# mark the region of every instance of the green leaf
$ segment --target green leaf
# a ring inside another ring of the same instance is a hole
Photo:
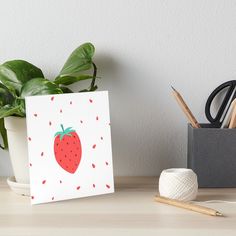
[[[3,145],[0,144],[0,148],[5,149],[9,148],[8,147],[7,135],[6,130],[4,124],[4,119],[2,119],[4,118],[0,119],[0,133],[2,137],[3,143]]]
[[[83,90],[78,91],[80,92],[89,92],[89,90],[87,89],[83,89]]]
[[[26,116],[25,105],[25,99],[20,98],[16,98],[16,99],[13,104],[13,106],[17,106],[19,107],[18,112],[16,115],[17,116],[25,117]]]
[[[4,123],[4,119],[2,118],[9,116],[16,116],[25,117],[25,109],[24,100],[16,98],[13,99],[15,100],[11,103],[13,104],[6,104],[0,108],[0,133],[2,137],[3,143],[3,145],[0,144],[0,148],[5,149],[9,148],[8,147],[7,136],[6,128],[5,130]]]
[[[79,81],[85,80],[93,78],[93,77],[94,76],[90,75],[84,74],[86,75],[70,76],[60,76],[56,78],[53,82],[56,84],[58,84],[69,85]]]
[[[28,81],[34,78],[39,77],[44,77],[44,76],[41,70],[35,66],[23,60],[13,60],[11,61],[5,62],[4,64],[0,65],[0,81],[14,94],[19,95],[20,92],[23,85]]]
[[[96,85],[92,87],[89,88],[91,89],[85,89],[78,91],[81,92],[89,92],[94,91],[98,89],[98,86]]]
[[[59,86],[52,82],[46,79],[42,78],[36,78],[27,82],[22,88],[20,96],[21,98],[25,98],[27,96],[41,95],[54,94],[60,94],[64,92],[59,88]]]
[[[92,66],[92,58],[94,54],[95,50],[93,44],[89,43],[84,43],[72,52],[72,53],[67,60],[62,69],[60,73],[60,76],[65,76],[70,75],[74,76],[78,75],[78,73],[82,71],[89,70]]]
[[[15,99],[8,89],[7,87],[0,83],[0,107],[2,107],[7,104],[12,104]]]
[[[5,117],[14,115],[23,117],[24,115],[23,111],[22,113],[22,109],[21,105],[13,106],[15,105],[11,106],[13,105],[5,105],[4,107],[0,108],[0,119],[4,118]]]
[[[60,87],[60,88],[63,92],[64,93],[72,93],[74,92],[70,89],[66,87]]]
[[[91,87],[89,91],[92,92],[90,91],[94,91],[98,89],[98,86],[96,85],[92,87]]]

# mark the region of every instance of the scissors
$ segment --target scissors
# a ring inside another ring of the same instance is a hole
[[[205,106],[205,113],[206,117],[213,127],[220,127],[224,119],[232,101],[236,98],[236,80],[232,80],[227,82],[226,82],[218,86],[209,96]],[[225,96],[221,104],[215,117],[212,117],[210,109],[212,104],[212,102],[217,95],[224,89],[227,89]]]

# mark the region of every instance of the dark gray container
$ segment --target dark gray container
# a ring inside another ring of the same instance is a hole
[[[197,174],[199,187],[236,187],[236,129],[226,129],[214,128],[207,124],[201,124],[201,128],[194,128],[188,123],[188,135],[187,166],[192,169]]]

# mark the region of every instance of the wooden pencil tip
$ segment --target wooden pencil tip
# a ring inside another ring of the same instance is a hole
[[[174,87],[172,85],[171,88],[175,91],[176,91]]]
[[[223,214],[219,212],[216,212],[216,216],[223,216]]]

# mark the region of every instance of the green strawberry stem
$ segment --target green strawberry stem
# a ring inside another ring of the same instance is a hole
[[[73,127],[69,127],[65,129],[64,130],[64,126],[62,124],[60,125],[62,129],[63,130],[58,132],[54,135],[55,137],[59,135],[61,141],[62,139],[65,135],[68,136],[72,136],[71,133],[76,131],[71,128]]]
[[[61,126],[63,132],[63,134],[65,130],[64,129],[63,124],[59,125]]]

